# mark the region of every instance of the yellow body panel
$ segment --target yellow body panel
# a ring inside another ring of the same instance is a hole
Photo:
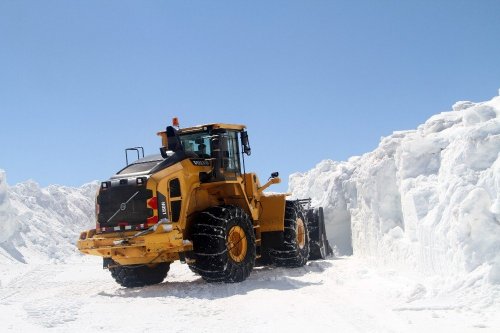
[[[284,223],[285,201],[285,194],[274,194],[272,195],[265,195],[261,196],[260,201],[262,208],[260,219],[260,226],[261,232],[284,231]]]

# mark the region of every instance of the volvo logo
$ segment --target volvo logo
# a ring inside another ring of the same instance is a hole
[[[208,160],[191,160],[194,165],[199,166],[210,166],[210,161]]]
[[[126,203],[121,203],[120,206],[120,210],[123,211],[125,210],[127,206]]]

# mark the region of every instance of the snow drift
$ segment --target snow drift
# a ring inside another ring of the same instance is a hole
[[[324,206],[329,237],[339,253],[362,257],[374,263],[388,265],[396,268],[450,276],[467,274],[476,270],[483,270],[491,283],[500,284],[500,96],[484,103],[458,102],[453,107],[453,111],[441,113],[432,117],[415,130],[399,131],[382,139],[377,149],[360,157],[354,157],[345,162],[322,161],[311,171],[290,175],[289,186],[295,197],[311,197],[314,205]]]
[[[5,173],[0,169],[0,262],[18,262],[27,263],[52,261],[57,262],[62,262],[77,253],[75,243],[80,231],[87,229],[94,224],[94,198],[97,188],[97,183],[90,183],[78,188],[54,185],[42,188],[36,183],[32,181],[23,182],[12,187],[7,187]]]

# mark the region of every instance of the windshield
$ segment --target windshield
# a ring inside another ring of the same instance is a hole
[[[180,139],[185,151],[188,152],[192,152],[196,154],[201,158],[211,158],[211,147],[210,142],[211,136],[206,132],[199,132],[195,133],[180,135]]]

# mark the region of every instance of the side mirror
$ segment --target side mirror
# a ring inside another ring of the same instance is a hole
[[[251,155],[251,149],[249,143],[248,135],[246,131],[242,131],[244,132],[241,132],[241,141],[243,148],[243,152],[249,156]]]
[[[160,152],[162,157],[164,158],[168,158],[169,156],[167,152],[167,148],[165,147],[160,147]]]

